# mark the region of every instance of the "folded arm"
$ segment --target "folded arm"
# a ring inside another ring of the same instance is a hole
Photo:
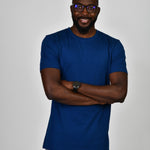
[[[99,102],[90,97],[83,95],[79,93],[75,93],[71,90],[67,88],[63,85],[62,86],[60,75],[60,70],[55,68],[46,68],[41,70],[41,76],[45,93],[48,99],[52,100],[52,99],[60,103],[66,104],[69,105],[91,105],[100,104]],[[70,86],[73,86],[70,83],[72,82],[69,82]],[[101,104],[103,104],[102,102]]]
[[[127,90],[127,74],[123,72],[113,72],[115,73],[111,73],[109,77],[110,79],[110,85],[102,86],[98,86],[82,83],[81,84],[80,88],[78,90],[79,93],[92,98],[99,102],[99,104],[112,104],[116,102],[124,102],[125,96],[126,98]],[[72,90],[72,81],[68,81],[62,80],[62,84],[69,89]]]
[[[86,84],[81,84],[81,88],[79,88],[78,92],[82,94],[90,97],[98,101],[103,103],[110,104],[117,102],[124,102],[125,96],[126,98],[127,90],[127,74],[122,72],[115,72],[110,74],[110,80],[111,84],[106,86],[97,86]]]

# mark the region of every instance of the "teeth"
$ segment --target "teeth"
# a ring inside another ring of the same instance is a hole
[[[88,19],[80,19],[82,23],[87,23],[88,21]]]

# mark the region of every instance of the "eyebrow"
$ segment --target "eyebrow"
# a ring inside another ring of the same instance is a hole
[[[73,4],[77,4],[84,5],[82,3],[78,2],[77,3],[73,3]],[[89,5],[85,5],[83,6],[88,6],[92,5],[97,6],[94,4],[87,4]]]
[[[79,3],[83,1],[81,0],[72,0],[72,4],[80,4],[83,5],[82,3]],[[91,3],[93,4],[88,4],[90,5],[94,5],[98,6],[99,5],[97,0],[96,4]],[[78,1],[75,3],[74,2],[74,1]],[[93,1],[92,0],[92,2],[93,2]]]

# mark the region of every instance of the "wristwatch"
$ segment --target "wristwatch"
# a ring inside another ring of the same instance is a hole
[[[79,81],[73,81],[73,91],[77,93],[78,90],[81,84]]]

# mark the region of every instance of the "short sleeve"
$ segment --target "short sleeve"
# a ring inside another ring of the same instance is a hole
[[[46,36],[43,40],[42,43],[41,48],[41,52],[40,67],[40,71],[45,68],[55,68],[60,69],[59,56],[59,52],[57,51],[59,51],[56,43],[56,39],[55,38],[50,36]]]
[[[124,48],[122,44],[119,40],[117,40],[113,48],[112,47],[111,56],[110,69],[110,73],[115,72],[123,72],[127,73],[126,63],[126,59],[125,52]]]

